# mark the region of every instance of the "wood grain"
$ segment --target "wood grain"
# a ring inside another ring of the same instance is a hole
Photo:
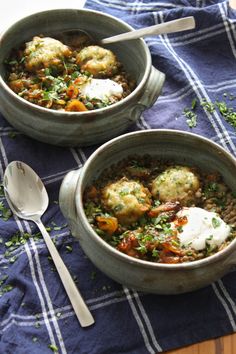
[[[234,334],[215,339],[206,341],[186,347],[166,352],[166,354],[235,354],[236,352],[236,333]]]

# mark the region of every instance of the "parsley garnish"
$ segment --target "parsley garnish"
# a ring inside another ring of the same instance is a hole
[[[183,113],[186,118],[186,122],[190,128],[196,127],[197,125],[197,117],[196,113],[191,110],[192,109],[185,108],[183,112]]]
[[[71,251],[73,250],[71,246],[67,245],[66,248],[67,252],[69,253],[73,252]]]
[[[12,212],[9,208],[5,207],[2,201],[0,201],[0,216],[4,219],[2,220],[6,221],[12,216]]]
[[[223,101],[220,101],[216,100],[215,102],[207,101],[204,98],[200,103],[200,104],[205,110],[211,114],[218,110],[219,112],[226,121],[235,128],[236,128],[236,113],[234,108],[232,107],[228,107],[227,102]],[[186,107],[183,112],[184,116],[186,117],[186,121],[190,128],[196,127],[197,123],[197,114],[193,111],[196,109],[197,105],[197,100],[193,98],[191,105],[191,109],[190,109]],[[235,95],[224,93],[223,96],[226,100],[227,97],[229,101],[233,101],[236,97]]]
[[[219,227],[221,223],[222,222],[218,219],[214,217],[212,219],[212,226],[215,228]]]
[[[0,297],[4,294],[12,290],[13,288],[14,287],[10,284],[6,284],[8,285],[3,286],[0,291]]]

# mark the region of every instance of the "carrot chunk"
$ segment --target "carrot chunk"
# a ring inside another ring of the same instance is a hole
[[[86,111],[88,110],[84,104],[84,103],[76,99],[74,99],[69,102],[68,103],[65,109],[67,110],[65,111],[72,111],[79,112]]]

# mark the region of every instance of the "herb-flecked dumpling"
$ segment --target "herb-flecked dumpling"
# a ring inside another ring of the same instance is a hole
[[[25,66],[28,71],[35,71],[42,68],[47,68],[51,66],[58,68],[63,67],[63,59],[71,55],[71,51],[68,46],[65,45],[59,41],[55,39],[48,37],[40,38],[42,37],[35,36],[32,41],[26,43],[26,48],[24,52],[25,60]]]
[[[200,187],[200,182],[198,176],[188,167],[178,166],[174,166],[168,168],[154,179],[152,183],[151,192],[154,198],[158,199],[162,202],[175,201],[180,201],[182,205],[189,205],[195,202],[196,194]]]
[[[112,211],[117,218],[121,224],[128,225],[133,223],[137,221],[146,211],[150,209],[151,205],[151,195],[148,189],[144,187],[141,183],[133,180],[128,180],[127,178],[123,178],[118,181],[107,185],[102,192],[102,202],[107,209]]]

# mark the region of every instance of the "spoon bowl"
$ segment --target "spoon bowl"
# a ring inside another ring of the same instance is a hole
[[[82,297],[69,272],[61,258],[55,246],[41,221],[41,218],[48,206],[49,200],[45,186],[39,177],[31,167],[24,163],[19,161],[12,161],[7,167],[4,174],[3,183],[6,198],[10,208],[15,215],[22,219],[34,221],[41,232],[65,289],[70,300],[73,308],[82,327],[90,326],[95,322]]]
[[[5,172],[4,179],[4,188],[7,201],[12,210],[18,217],[29,220],[33,220],[41,216],[46,210],[48,206],[49,200],[48,195],[44,186],[40,178],[36,174],[33,169],[21,162],[17,161],[13,161],[13,162],[9,164]],[[24,190],[24,193],[21,192]]]

